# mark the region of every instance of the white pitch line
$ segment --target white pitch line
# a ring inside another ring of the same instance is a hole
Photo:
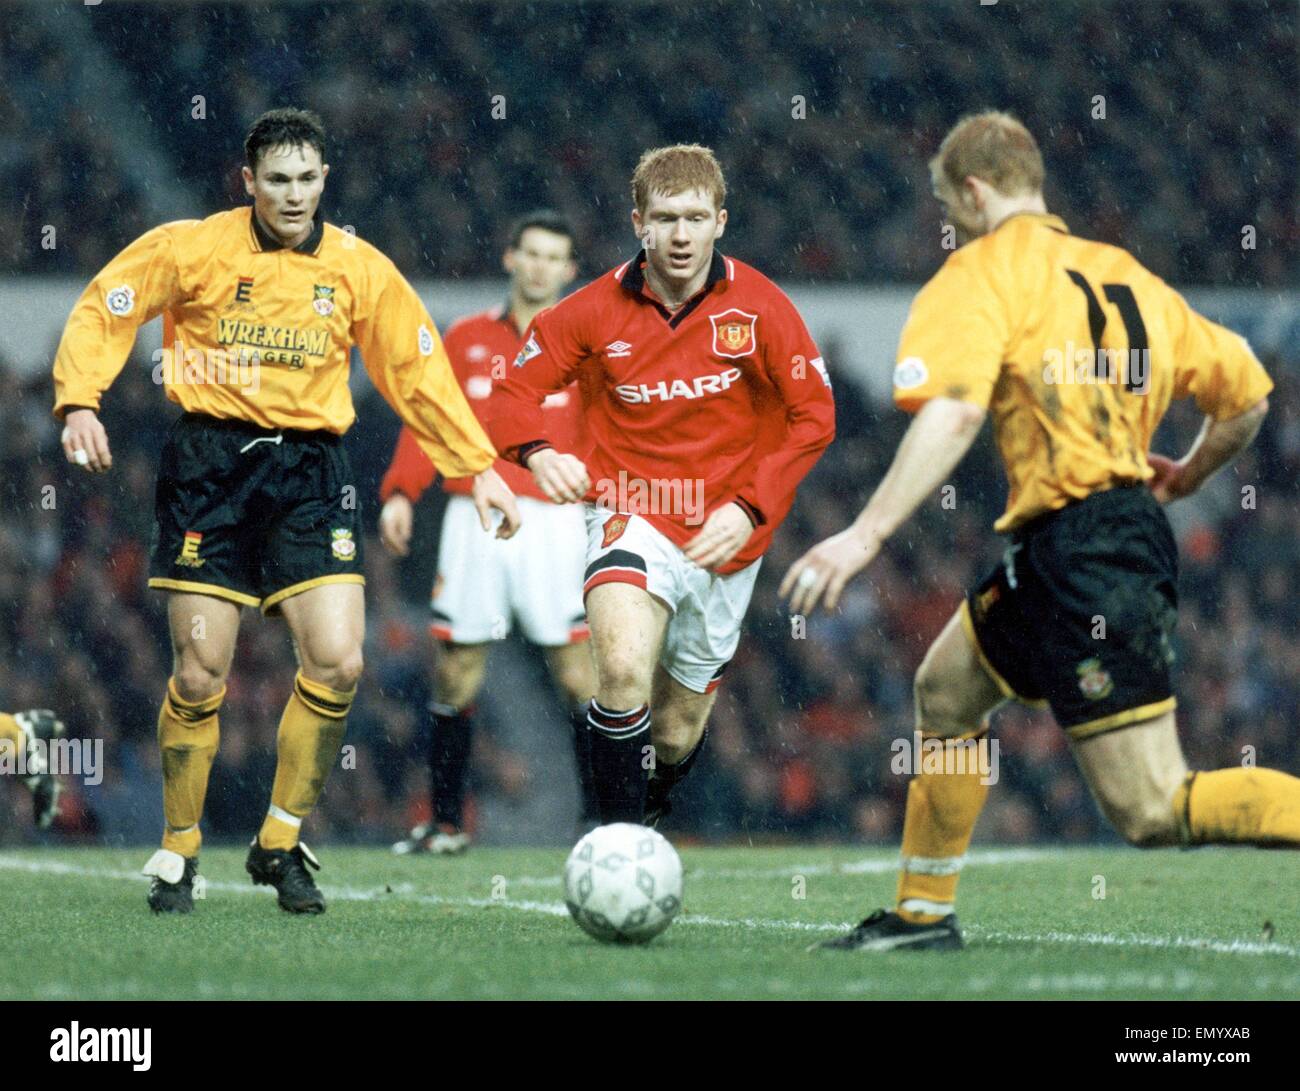
[[[1044,933],[1010,933],[966,925],[967,935],[996,943],[1024,943],[1074,946],[1198,950],[1237,955],[1275,955],[1300,958],[1300,947],[1246,940],[1220,940],[1200,937],[1124,936],[1056,931]],[[500,908],[564,918],[569,914],[564,903],[498,898],[449,897],[418,892],[407,882],[382,890],[326,885],[323,890],[332,900],[370,902],[394,899],[435,906],[485,909]],[[721,927],[784,932],[837,932],[853,927],[850,922],[818,922],[756,918],[723,918],[684,912],[675,923],[688,926]],[[138,872],[88,868],[54,861],[31,861],[0,855],[0,871],[8,871],[142,882],[146,878]],[[245,884],[218,880],[204,880],[208,891],[269,897],[269,893]]]
[[[1281,954],[1300,957],[1300,947],[1246,940],[1224,941],[1189,937],[1121,936],[1098,933],[1067,933],[1055,931],[1039,934],[1000,932],[976,927],[969,929],[971,934],[985,940],[996,942],[1078,943],[1093,946],[1106,946],[1201,950],[1230,954]]]
[[[868,858],[843,864],[821,864],[793,865],[762,869],[731,869],[687,868],[684,873],[684,880],[754,880],[803,876],[890,874],[898,872],[900,864],[897,856],[884,859]],[[1030,849],[976,851],[969,853],[967,865],[994,865],[1037,862],[1060,859],[1059,853]],[[563,881],[559,874],[546,876],[523,876],[507,878],[507,884],[529,887],[559,887]]]

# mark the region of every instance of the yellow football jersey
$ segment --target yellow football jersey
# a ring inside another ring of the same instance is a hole
[[[1194,312],[1181,296],[1120,248],[1074,237],[1057,216],[1022,212],[955,252],[915,298],[901,337],[894,377],[894,400],[899,407],[913,412],[933,397],[949,397],[989,408],[996,440],[1009,480],[1008,506],[994,529],[1008,532],[1031,518],[1120,483],[1148,479],[1154,474],[1145,458],[1153,435],[1172,399],[1193,395],[1199,408],[1217,420],[1227,420],[1254,406],[1270,392],[1273,384],[1244,339]]]
[[[164,347],[152,370],[168,397],[188,411],[275,428],[345,432],[356,418],[348,385],[351,346],[355,344],[376,387],[410,429],[439,471],[450,478],[474,475],[492,465],[496,453],[465,399],[434,324],[414,290],[387,257],[371,245],[319,219],[310,236],[295,249],[285,249],[263,230],[250,205],[197,220],[176,221],[152,229],[127,247],[98,274],[78,300],[67,323],[54,364],[55,415],[72,406],[99,409],[101,396],[124,367],[140,325],[164,313]]]

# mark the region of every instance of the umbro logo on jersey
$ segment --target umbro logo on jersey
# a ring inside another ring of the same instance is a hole
[[[617,340],[606,346],[606,351],[609,358],[619,358],[629,356],[632,345],[622,340]]]
[[[657,400],[666,401],[678,398],[694,399],[725,391],[743,375],[739,368],[730,368],[716,375],[699,376],[688,382],[682,379],[664,380],[654,384],[628,384],[616,386],[615,389],[621,399],[631,404],[647,404]]]

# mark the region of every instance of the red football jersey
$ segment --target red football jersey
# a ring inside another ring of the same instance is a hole
[[[643,253],[536,316],[507,378],[495,384],[484,424],[499,452],[515,460],[544,444],[578,455],[586,465],[593,484],[587,500],[644,517],[680,547],[697,534],[706,516],[723,504],[738,501],[757,526],[738,555],[717,571],[734,572],[760,558],[793,502],[796,488],[834,436],[834,404],[824,363],[798,312],[785,294],[758,270],[716,252],[703,290],[671,315],[645,283]],[[587,435],[578,447],[569,447],[551,429],[540,408],[547,396],[577,380]]]
[[[452,368],[476,416],[482,422],[493,384],[493,370],[500,374],[519,352],[522,337],[506,306],[502,306],[458,320],[446,330],[443,340]],[[398,490],[415,502],[434,481],[437,472],[409,430],[403,425],[391,463],[380,485],[381,503]],[[550,395],[543,405],[546,427],[566,444],[577,444],[582,431],[577,389],[560,390]],[[513,462],[498,459],[494,467],[515,494],[545,500],[529,472]],[[468,495],[472,490],[472,478],[443,478],[444,492]]]

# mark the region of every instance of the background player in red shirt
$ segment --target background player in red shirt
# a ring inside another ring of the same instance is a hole
[[[582,595],[586,531],[581,509],[551,503],[525,469],[500,459],[495,467],[518,497],[524,525],[509,541],[484,538],[470,495],[470,479],[443,479],[443,490],[450,494],[442,525],[437,576],[432,597],[432,633],[442,646],[435,670],[430,761],[433,819],[393,846],[395,852],[459,853],[469,846],[463,827],[463,808],[476,700],[483,683],[490,642],[506,638],[514,616],[527,640],[544,648],[551,675],[572,709],[584,822],[594,816],[587,755],[586,705],[595,688]],[[502,378],[521,347],[522,335],[539,311],[554,304],[575,275],[572,228],[557,212],[542,209],[518,219],[512,227],[502,264],[510,276],[510,293],[505,305],[461,319],[447,330],[444,341],[453,368],[472,408],[481,416],[495,379]],[[408,555],[414,505],[436,476],[435,468],[405,427],[381,487],[380,537],[393,554]],[[542,406],[547,428],[565,447],[577,445],[582,428],[577,389],[573,388],[551,394]]]
[[[584,587],[599,682],[589,713],[591,763],[601,822],[655,822],[668,810],[668,795],[697,755],[719,678],[734,653],[762,554],[792,503],[796,487],[834,436],[834,410],[828,377],[815,345],[790,300],[761,273],[714,250],[727,222],[724,176],[711,150],[697,145],[678,145],[645,152],[633,176],[633,226],[645,250],[537,317],[506,380],[495,385],[486,425],[498,451],[528,467],[544,494],[559,504],[586,500],[587,562]],[[570,451],[551,433],[540,407],[548,395],[577,380],[588,436]]]

